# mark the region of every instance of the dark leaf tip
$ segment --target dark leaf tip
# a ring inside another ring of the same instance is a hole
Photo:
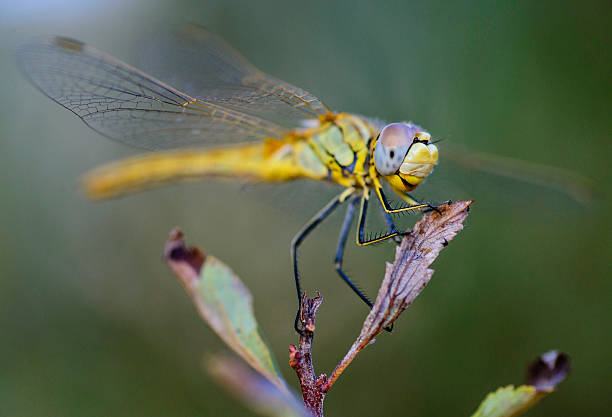
[[[553,350],[541,355],[529,365],[527,373],[527,383],[535,387],[537,391],[550,391],[555,389],[557,385],[565,379],[570,370],[570,357],[564,353]]]
[[[171,232],[165,246],[165,257],[169,260],[179,262],[184,262],[189,264],[198,274],[205,260],[205,254],[201,252],[198,248],[194,247],[186,248],[184,240],[184,236],[181,230],[175,227]]]

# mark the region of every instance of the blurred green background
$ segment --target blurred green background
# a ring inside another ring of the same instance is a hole
[[[295,305],[288,250],[291,237],[335,190],[325,185],[296,184],[279,188],[215,182],[174,186],[104,203],[89,202],[79,193],[78,178],[93,166],[137,152],[95,134],[70,113],[43,96],[24,80],[15,65],[14,48],[35,35],[60,34],[82,40],[130,62],[147,36],[186,21],[199,23],[222,35],[264,71],[309,90],[334,108],[396,121],[410,119],[427,128],[434,136],[478,150],[571,169],[595,180],[600,198],[586,207],[547,189],[458,169],[447,163],[441,142],[441,165],[416,195],[433,201],[461,198],[476,199],[466,228],[435,263],[435,277],[416,303],[401,317],[392,335],[384,334],[355,361],[325,401],[327,416],[372,415],[439,416],[469,415],[486,393],[500,385],[523,382],[525,364],[538,354],[553,347],[570,353],[574,371],[557,393],[530,412],[530,416],[610,415],[611,303],[610,105],[612,58],[609,2],[498,1],[446,2],[418,1],[372,2],[132,1],[62,2],[2,2],[0,13],[0,416],[136,416],[253,415],[215,384],[201,366],[204,355],[225,349],[198,317],[188,298],[161,260],[162,246],[171,227],[182,226],[188,239],[231,265],[254,293],[256,313],[288,381],[295,383],[295,376],[286,364],[288,344],[298,340],[292,329]],[[324,296],[314,351],[317,372],[330,372],[357,334],[367,311],[334,274],[332,263],[341,213],[306,241],[301,254],[304,284],[309,291],[320,290]],[[392,244],[362,249],[349,245],[345,268],[373,296],[394,249]]]

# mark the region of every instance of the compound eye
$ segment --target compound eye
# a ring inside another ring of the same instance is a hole
[[[401,123],[394,123],[384,127],[380,134],[375,148],[374,157],[375,166],[378,172],[382,175],[391,175],[398,171],[412,143],[414,135],[413,129],[408,125]]]
[[[391,175],[398,171],[402,163],[408,149],[409,148],[399,149],[396,147],[386,147],[379,141],[376,145],[374,153],[374,161],[376,170],[382,175]]]
[[[410,146],[413,142],[413,139],[418,136],[418,132],[414,126],[401,123],[392,123],[384,127],[380,133],[379,140],[385,148]]]

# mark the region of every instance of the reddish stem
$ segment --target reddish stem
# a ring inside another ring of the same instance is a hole
[[[289,364],[295,371],[299,379],[304,403],[306,408],[312,416],[319,417],[323,417],[323,403],[326,392],[322,389],[327,379],[325,373],[316,378],[312,362],[312,357],[311,352],[315,326],[315,317],[318,309],[322,302],[322,298],[319,293],[316,298],[308,299],[305,294],[302,296],[300,321],[302,330],[298,346],[290,345],[289,350]]]

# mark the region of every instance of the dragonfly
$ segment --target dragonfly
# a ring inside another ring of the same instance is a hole
[[[373,304],[343,271],[343,254],[353,219],[357,217],[356,244],[366,246],[390,239],[399,242],[404,233],[395,226],[393,215],[399,213],[437,210],[436,206],[419,201],[410,194],[431,174],[438,161],[438,149],[427,130],[411,122],[385,123],[350,113],[333,111],[311,93],[262,72],[218,36],[197,25],[185,25],[166,41],[158,44],[147,56],[146,66],[156,75],[151,75],[79,41],[62,37],[53,37],[32,41],[18,49],[18,62],[26,77],[47,96],[74,113],[90,127],[105,136],[128,145],[155,151],[143,155],[104,165],[87,174],[84,180],[84,191],[94,199],[110,198],[174,182],[215,177],[280,183],[303,178],[341,186],[341,191],[305,224],[291,242],[290,253],[298,301],[298,310],[294,324],[295,330],[302,334],[299,322],[302,292],[297,253],[305,238],[343,203],[347,205],[334,258],[334,268],[338,275],[370,309]],[[370,235],[366,230],[366,214],[371,202],[377,205],[385,220],[386,231]],[[529,166],[513,169],[506,163],[506,176],[529,171]],[[383,185],[400,199],[400,204],[392,204],[385,193]],[[467,155],[481,165],[485,159]],[[568,181],[562,180],[558,188],[567,188]],[[492,166],[504,166],[503,161],[493,161]]]

